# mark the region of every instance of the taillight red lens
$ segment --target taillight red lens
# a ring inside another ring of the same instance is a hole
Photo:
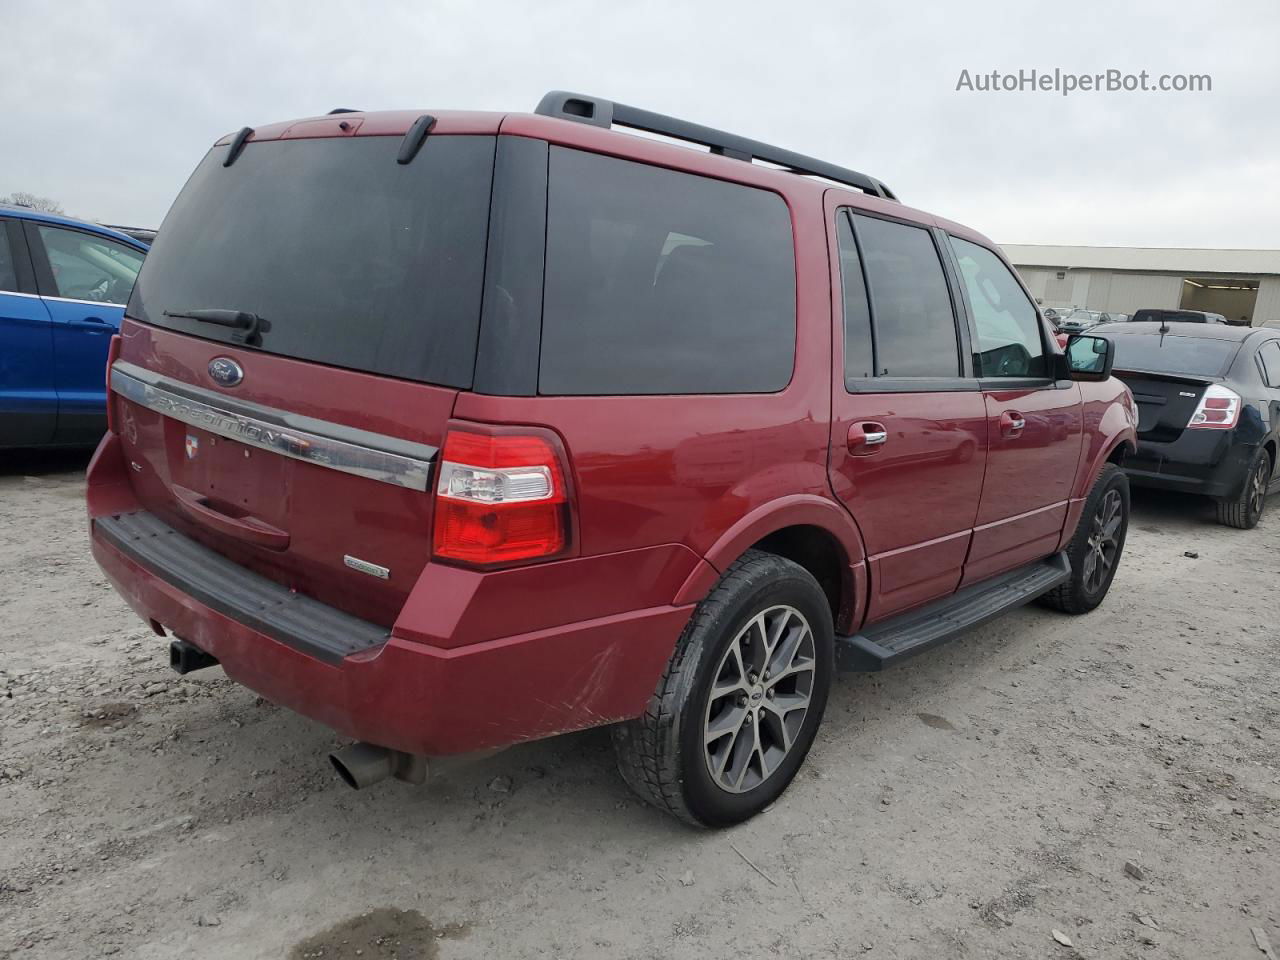
[[[1189,428],[1215,429],[1229,429],[1235,426],[1240,415],[1241,399],[1236,392],[1217,384],[1211,384],[1206,389],[1188,425]]]
[[[435,557],[486,566],[553,556],[564,552],[569,542],[568,499],[564,470],[557,447],[545,435],[528,433],[484,434],[453,430],[446,435],[437,482],[433,540]]]

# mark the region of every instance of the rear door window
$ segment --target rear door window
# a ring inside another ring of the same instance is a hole
[[[977,338],[978,374],[984,377],[1020,377],[1043,378],[1048,374],[1040,320],[1035,307],[1009,269],[994,252],[964,239],[952,237],[951,241],[972,311]]]
[[[1263,371],[1264,379],[1268,386],[1274,388],[1280,388],[1280,341],[1273,340],[1264,343],[1259,350],[1258,357]]]
[[[145,255],[135,248],[86,232],[38,224],[37,228],[49,265],[55,287],[54,295],[62,298],[123,305],[127,302]]]
[[[853,218],[859,241],[871,306],[878,376],[898,378],[955,378],[961,375],[960,353],[952,304],[945,274],[933,239],[928,229],[878,218],[855,214]]]
[[[8,235],[8,221],[0,220],[0,292],[19,292],[16,259]]]
[[[255,313],[271,325],[261,338],[262,351],[363,371],[455,387],[470,387],[474,373],[495,147],[494,136],[430,136],[410,164],[395,162],[401,139],[392,135],[249,142],[231,167],[222,166],[228,147],[214,147],[196,170],[169,213],[141,271],[127,315],[210,340],[230,341],[233,330],[171,315],[195,310],[220,309]]]
[[[845,380],[871,378],[875,373],[874,344],[866,286],[848,211],[841,211],[838,217],[837,232],[843,296],[844,348]]]
[[[538,391],[563,395],[757,393],[780,391],[792,378],[796,338],[796,284],[791,219],[785,202],[774,193],[727,182],[555,146],[550,150],[545,289]]]

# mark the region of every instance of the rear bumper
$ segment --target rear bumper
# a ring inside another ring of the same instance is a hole
[[[1257,446],[1238,442],[1234,431],[1192,430],[1183,431],[1177,440],[1166,442],[1139,441],[1136,452],[1124,461],[1124,470],[1135,485],[1199,494],[1214,497],[1228,497],[1237,494],[1243,485],[1247,465]]]
[[[94,529],[92,553],[114,586],[141,617],[160,622],[172,633],[216,656],[230,677],[270,700],[329,726],[347,736],[411,753],[437,755],[493,748],[638,716],[642,713],[693,607],[669,607],[639,610],[448,650],[391,635],[382,643],[327,663],[193,598],[122,552]]]

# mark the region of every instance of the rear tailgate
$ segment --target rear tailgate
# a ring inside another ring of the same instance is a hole
[[[1144,373],[1114,369],[1113,374],[1128,386],[1133,394],[1139,410],[1138,436],[1140,440],[1155,442],[1170,442],[1177,440],[1190,421],[1207,386],[1215,380],[1211,378]]]
[[[120,357],[112,371],[114,416],[129,464],[133,488],[142,506],[184,534],[268,578],[359,617],[388,627],[395,619],[430,554],[432,509],[430,472],[458,391],[307,363],[226,346],[126,321]],[[243,369],[243,382],[234,388],[220,388],[207,373],[211,360],[234,359]]]
[[[183,534],[266,578],[383,627],[393,624],[431,553],[432,469],[459,389],[469,389],[474,373],[498,117],[441,116],[414,152],[401,153],[408,117],[370,118],[347,114],[259,131],[236,153],[226,143],[212,148],[175,202],[133,288],[112,380],[113,425],[122,437],[132,485],[144,508]]]

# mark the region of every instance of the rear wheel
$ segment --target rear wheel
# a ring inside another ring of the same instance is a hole
[[[628,784],[646,801],[695,825],[718,827],[741,822],[761,811],[787,788],[808,753],[824,711],[833,668],[833,626],[827,598],[814,578],[796,563],[753,549],[732,565],[690,620],[643,717],[615,726],[613,736],[620,771]]]
[[[1122,555],[1127,529],[1130,502],[1128,479],[1117,465],[1108,463],[1103,468],[1086,502],[1074,535],[1067,549],[1072,569],[1071,577],[1063,584],[1043,596],[1040,601],[1045,605],[1072,614],[1086,613],[1096,608],[1106,596]]]
[[[1247,469],[1245,482],[1240,492],[1235,498],[1217,500],[1217,518],[1219,523],[1241,529],[1251,529],[1257,525],[1265,507],[1267,489],[1272,468],[1270,457],[1265,449],[1258,449],[1252,458]]]

